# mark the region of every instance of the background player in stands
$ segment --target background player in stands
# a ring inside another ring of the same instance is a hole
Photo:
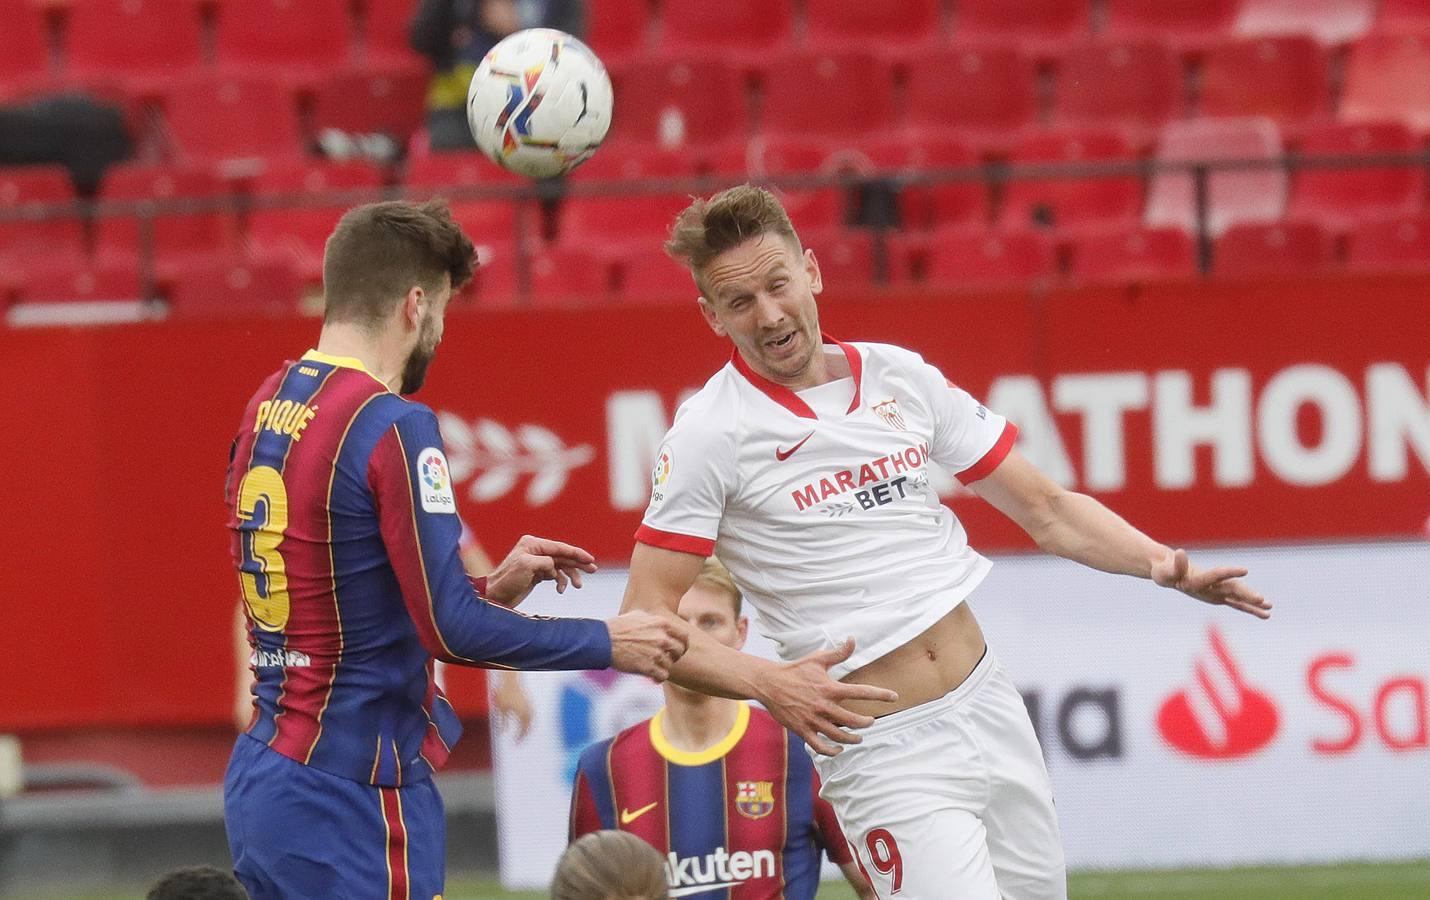
[[[666,885],[664,862],[654,848],[629,833],[612,830],[605,830],[587,834],[567,847],[558,861],[551,888],[551,900],[665,900],[668,896]]]
[[[617,668],[662,679],[684,648],[683,626],[644,613],[608,621],[529,618],[511,610],[542,579],[575,584],[595,566],[586,551],[558,542],[525,536],[487,579],[468,580],[459,559],[455,497],[434,413],[402,397],[419,389],[440,340],[448,298],[472,275],[473,248],[442,203],[383,202],[346,213],[327,243],[324,265],[325,319],[318,347],[269,376],[249,403],[233,446],[226,490],[232,545],[258,666],[254,723],[236,741],[225,783],[225,820],[236,872],[254,897],[360,897],[386,887],[389,896],[433,897],[443,891],[445,829],[441,801],[430,780],[460,734],[460,725],[432,677],[433,657],[464,664],[546,669]]]
[[[571,830],[572,839],[599,829],[623,828],[632,831],[669,856],[670,888],[692,890],[702,883],[714,883],[715,896],[726,896],[721,887],[739,886],[731,897],[814,898],[818,886],[821,846],[863,898],[875,896],[853,861],[830,805],[818,797],[818,778],[798,738],[781,727],[764,711],[737,700],[709,696],[666,683],[666,706],[653,718],[589,747],[582,755],[573,790]],[[721,645],[739,650],[745,645],[749,620],[741,614],[742,596],[722,564],[711,557],[680,601],[678,612],[683,621]]]
[[[815,254],[803,247],[778,201],[766,191],[743,185],[693,203],[679,217],[667,249],[694,273],[701,312],[713,331],[736,345],[731,361],[680,409],[658,457],[651,502],[637,536],[624,608],[674,612],[718,540],[719,552],[788,664],[782,666],[747,656],[693,631],[690,651],[672,673],[676,683],[705,692],[758,699],[815,748],[824,791],[879,890],[918,900],[1065,897],[1063,857],[1046,769],[1022,699],[989,652],[966,600],[991,564],[969,548],[965,531],[930,486],[927,466],[938,462],[1019,525],[1046,551],[1107,571],[1148,578],[1203,601],[1266,617],[1270,604],[1239,580],[1245,569],[1193,567],[1185,554],[1155,542],[1088,496],[1067,491],[1045,477],[1014,448],[1016,430],[910,351],[878,343],[843,344],[821,335],[815,297],[824,287]],[[872,703],[840,693],[851,684],[885,687],[897,702]],[[836,686],[811,661],[826,661]]]

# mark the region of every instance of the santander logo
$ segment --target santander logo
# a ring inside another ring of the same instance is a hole
[[[1279,716],[1275,705],[1268,696],[1247,684],[1223,637],[1216,628],[1210,628],[1209,635],[1212,659],[1198,659],[1194,668],[1194,684],[1173,694],[1162,705],[1157,717],[1158,727],[1164,739],[1173,747],[1192,756],[1215,760],[1233,759],[1252,754],[1270,743],[1278,730]]]

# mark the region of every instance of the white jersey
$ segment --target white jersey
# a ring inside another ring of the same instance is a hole
[[[969,547],[964,528],[930,485],[928,466],[931,459],[968,484],[990,473],[1012,448],[1017,429],[957,387],[915,353],[886,344],[835,344],[849,360],[853,398],[844,414],[817,414],[799,394],[759,376],[738,354],[681,407],[657,457],[651,501],[635,538],[645,544],[703,555],[717,554],[759,615],[761,627],[787,661],[855,638],[855,654],[829,671],[836,679],[894,650],[920,634],[966,598],[992,565]]]

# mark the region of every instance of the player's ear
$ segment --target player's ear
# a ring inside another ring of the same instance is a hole
[[[734,645],[734,649],[739,650],[743,649],[748,638],[749,619],[745,616],[739,616],[736,623],[737,639]]]
[[[719,321],[711,304],[704,296],[698,297],[698,305],[704,318],[708,325],[716,335],[722,337],[726,336],[726,332],[723,326]]]
[[[415,329],[420,327],[425,307],[428,299],[424,290],[420,285],[412,285],[404,297],[401,306],[401,317],[407,326]]]
[[[804,267],[810,283],[812,293],[817,295],[822,292],[822,277],[818,263],[813,250],[807,247],[804,251]]]

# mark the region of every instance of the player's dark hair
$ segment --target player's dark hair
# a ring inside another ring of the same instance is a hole
[[[249,895],[233,874],[210,866],[198,866],[178,869],[164,875],[146,894],[146,900],[248,900]]]
[[[559,860],[551,887],[551,900],[666,900],[668,893],[664,861],[659,851],[629,832],[614,830],[604,830],[586,834],[567,847]]]
[[[326,321],[374,325],[385,318],[414,285],[432,294],[441,288],[443,275],[449,275],[454,293],[471,279],[475,263],[474,246],[452,218],[445,201],[435,199],[420,204],[403,201],[385,201],[352,208],[343,216],[326,243],[323,268]]]
[[[678,215],[665,248],[669,255],[689,268],[699,285],[703,270],[716,256],[750,239],[769,234],[778,235],[788,240],[797,251],[801,251],[801,244],[787,213],[778,199],[767,189],[745,184],[724,190],[707,199],[697,198]]]

